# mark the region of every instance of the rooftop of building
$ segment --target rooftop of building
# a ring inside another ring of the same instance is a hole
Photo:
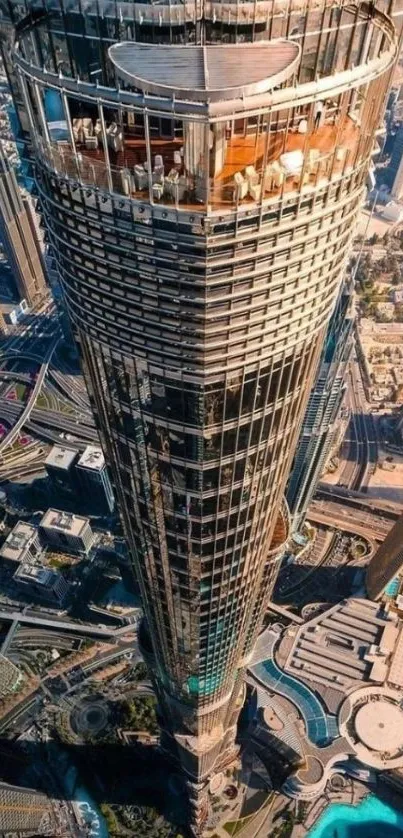
[[[129,41],[116,44],[109,48],[109,55],[118,75],[138,90],[148,93],[195,101],[219,101],[258,94],[274,89],[292,76],[300,59],[301,49],[295,42],[280,39],[272,42],[205,46],[152,45]]]
[[[328,609],[301,626],[292,626],[283,631],[277,626],[262,632],[254,652],[246,680],[256,688],[258,714],[254,735],[264,743],[267,732],[281,740],[287,748],[301,756],[302,764],[287,780],[284,786],[285,793],[298,799],[310,799],[323,793],[333,770],[344,771],[344,762],[353,755],[364,772],[370,769],[387,770],[403,767],[403,737],[401,731],[403,719],[403,623],[389,607],[358,597],[352,597]],[[295,706],[298,716],[292,711]]]
[[[21,581],[32,582],[41,586],[46,587],[50,584],[55,576],[55,572],[39,564],[33,565],[31,564],[21,563],[13,576]]]
[[[89,518],[68,512],[49,508],[42,518],[40,524],[41,527],[57,530],[66,534],[80,536],[89,524]]]
[[[2,654],[0,654],[0,679],[5,671],[14,672],[14,674],[19,675],[21,674],[19,669],[15,664]]]
[[[0,550],[0,555],[2,558],[9,559],[16,561],[20,561],[31,545],[37,536],[37,528],[29,523],[22,521],[18,521],[6,539]]]
[[[105,461],[103,453],[100,447],[88,445],[85,450],[81,456],[78,462],[78,466],[84,468],[97,471],[102,470],[105,464]]]
[[[63,446],[54,445],[45,460],[45,465],[68,470],[73,465],[77,455],[77,451]]]
[[[288,629],[280,646],[280,655],[285,671],[308,683],[314,683],[316,690],[322,694],[327,704],[327,690],[334,699],[334,693],[340,693],[339,704],[347,693],[367,682],[386,683],[400,656],[401,634],[397,615],[385,609],[377,603],[362,599],[352,598],[340,603],[310,620],[301,627]],[[403,688],[403,677],[397,674],[395,678],[400,680]]]

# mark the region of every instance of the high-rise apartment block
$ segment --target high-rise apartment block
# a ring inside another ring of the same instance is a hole
[[[374,141],[397,51],[394,24],[376,4],[332,2],[216,2],[96,4],[22,5],[9,1],[9,13],[17,27],[12,57],[14,96],[28,155],[34,158],[39,199],[83,361],[83,368],[142,593],[145,617],[140,640],[153,676],[163,720],[162,744],[181,765],[188,783],[194,832],[200,834],[209,815],[209,781],[236,758],[236,724],[243,697],[242,675],[257,637],[289,527],[284,491],[299,431],[363,197]]]
[[[49,508],[42,518],[39,525],[39,533],[43,543],[56,548],[62,551],[70,551],[80,553],[88,553],[94,542],[95,536],[90,525],[89,519],[86,517],[67,512]]]
[[[338,435],[340,412],[346,388],[346,374],[352,346],[352,331],[353,321],[350,313],[351,299],[347,282],[343,287],[329,325],[318,370],[306,410],[287,491],[287,500],[291,515],[293,530],[297,531],[302,524],[327,460]]]
[[[69,590],[69,585],[66,581],[61,573],[48,567],[38,564],[26,564],[22,563],[18,567],[14,574],[13,578],[16,584],[29,594],[33,594],[40,597],[43,600],[53,603],[61,603],[65,598]]]
[[[77,464],[76,471],[81,490],[88,502],[91,501],[92,505],[100,511],[111,512],[114,507],[114,496],[105,461],[104,455],[101,449],[97,446],[89,445],[85,450],[81,456]]]
[[[394,140],[390,163],[387,170],[386,177],[387,180],[391,189],[391,194],[399,201],[402,196],[403,192],[403,125],[399,127]]]
[[[373,600],[379,600],[392,583],[403,576],[403,514],[395,523],[382,543],[369,562],[366,573],[366,586],[368,597]]]
[[[35,232],[35,222],[32,216],[32,209],[27,197],[21,194],[14,171],[0,150],[0,236],[11,267],[13,276],[20,299],[25,301],[31,307],[37,304],[46,293],[46,284],[39,242]]]
[[[77,491],[77,483],[75,471],[75,466],[79,457],[79,453],[74,449],[67,448],[64,446],[54,445],[45,460],[45,469],[54,487],[60,490],[73,494]]]

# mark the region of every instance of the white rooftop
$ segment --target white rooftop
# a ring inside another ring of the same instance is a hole
[[[24,555],[37,536],[37,531],[36,527],[26,522],[18,521],[2,546],[0,552],[0,556],[4,558],[19,561]]]
[[[78,466],[84,468],[95,470],[100,470],[105,466],[105,461],[103,453],[101,449],[97,446],[88,445],[85,450],[81,456],[78,462]]]
[[[45,465],[56,467],[62,469],[69,469],[72,465],[78,453],[74,449],[70,449],[62,446],[54,445],[45,461]]]
[[[67,534],[79,536],[89,523],[89,518],[71,513],[53,509],[48,509],[41,520],[40,525],[41,527],[54,529]]]

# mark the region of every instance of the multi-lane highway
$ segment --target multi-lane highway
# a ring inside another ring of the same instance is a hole
[[[348,393],[348,400],[351,413],[351,417],[345,440],[348,446],[348,458],[343,469],[340,479],[340,484],[354,490],[365,490],[371,475],[374,471],[378,457],[378,444],[375,424],[372,416],[368,408],[358,361],[352,360],[349,371],[348,382],[349,386]]]
[[[315,498],[320,500],[333,501],[352,508],[363,509],[376,515],[381,514],[385,517],[395,521],[403,512],[403,504],[396,501],[374,498],[363,492],[351,490],[339,485],[332,485],[324,483],[320,483],[316,492]]]
[[[41,391],[49,366],[52,356],[60,339],[58,334],[53,340],[47,352],[44,360],[42,364],[33,389],[25,406],[21,414],[12,428],[6,435],[0,443],[0,454],[10,446],[16,438],[24,425],[29,419],[37,398]]]
[[[395,522],[391,518],[365,510],[361,510],[350,506],[346,503],[342,504],[326,500],[314,500],[311,505],[308,511],[308,518],[311,522],[335,528],[356,535],[360,535],[371,541],[383,541]]]
[[[98,441],[98,434],[90,417],[86,418],[82,417],[78,419],[72,414],[45,408],[36,408],[32,406],[28,416],[23,423],[26,428],[35,435],[52,442],[60,442],[61,432],[67,433],[78,440],[78,448]],[[16,399],[12,401],[0,397],[0,418],[6,422],[14,425],[24,407],[23,403]]]
[[[59,443],[64,438],[74,448],[80,451],[88,444],[98,444],[98,437],[81,375],[73,375],[59,351],[60,329],[56,310],[53,301],[45,301],[38,310],[30,313],[18,327],[0,343],[0,420],[7,431],[0,443],[0,480],[18,480],[37,475],[43,471],[43,463],[47,452],[46,443]],[[26,439],[21,447],[13,445],[23,428],[32,436],[32,442]],[[16,387],[10,396],[10,383],[27,385],[28,401]],[[38,405],[38,396],[42,399]]]
[[[123,634],[132,632],[136,630],[136,622],[118,629],[102,627],[94,624],[86,623],[79,623],[70,619],[63,619],[51,617],[50,615],[34,614],[28,610],[16,611],[15,608],[8,608],[0,603],[0,621],[18,622],[22,625],[30,625],[44,629],[48,628],[54,630],[73,632],[77,634],[102,638],[106,640],[115,637],[119,637]]]

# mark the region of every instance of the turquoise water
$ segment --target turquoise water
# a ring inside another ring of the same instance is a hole
[[[304,684],[281,670],[272,658],[252,666],[252,671],[258,680],[265,684],[274,691],[284,695],[297,706],[304,718],[309,739],[318,746],[323,746],[331,740],[327,716],[319,701],[311,690]]]
[[[138,607],[140,603],[139,598],[136,594],[128,590],[123,580],[117,580],[112,583],[103,596],[99,603],[103,608],[110,604],[126,607]]]
[[[308,838],[401,838],[403,834],[403,813],[397,811],[377,797],[372,795],[366,798],[357,806],[341,804],[331,804],[322,815],[317,823],[308,834]]]
[[[70,759],[65,752],[60,751],[59,756],[59,766],[66,796],[69,801],[75,803],[88,827],[88,835],[92,838],[108,838],[109,834],[106,822],[92,797],[85,787],[79,784],[78,779],[78,771]]]
[[[388,596],[392,597],[396,597],[399,592],[400,585],[400,581],[399,577],[397,577],[389,582],[385,589],[385,594]]]

